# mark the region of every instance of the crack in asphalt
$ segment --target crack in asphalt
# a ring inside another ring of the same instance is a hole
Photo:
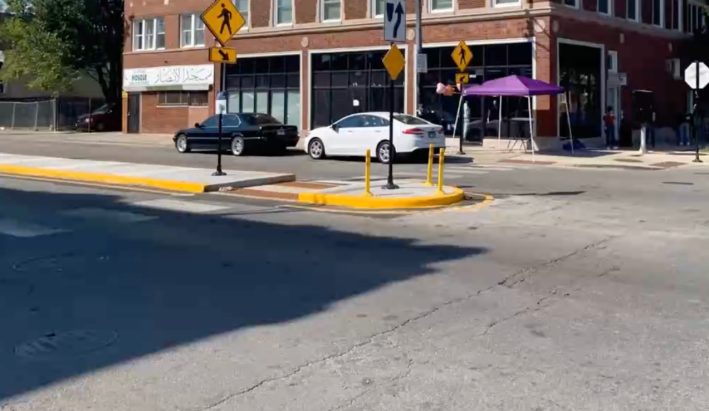
[[[511,288],[525,279],[512,282],[510,281],[521,275],[537,271],[545,267],[552,266],[562,261],[604,244],[616,237],[612,236],[587,245],[562,256],[548,260],[540,264],[517,271],[499,282],[467,296],[455,298],[408,319],[395,326],[373,334],[358,343],[343,351],[336,353],[307,362],[282,375],[264,379],[246,388],[233,393],[205,407],[198,409],[198,411],[205,411],[213,409],[233,399],[257,390],[265,385],[287,379],[299,373],[306,368],[348,355],[355,350],[371,343],[379,337],[394,333],[411,323],[424,319],[450,306],[466,301],[471,300],[500,286]],[[531,311],[535,311],[544,307],[538,307],[542,302],[556,295],[556,289],[552,294],[548,295],[537,301],[537,308],[529,307],[501,320],[490,324],[482,335],[486,334],[497,325]]]

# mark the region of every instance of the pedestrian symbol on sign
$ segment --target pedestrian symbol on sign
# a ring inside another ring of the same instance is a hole
[[[222,10],[219,16],[222,20],[222,26],[221,24],[220,34],[223,34],[224,29],[226,28],[228,29],[227,33],[231,36],[232,32],[230,23],[232,14],[226,7],[224,3],[222,3],[221,6]]]

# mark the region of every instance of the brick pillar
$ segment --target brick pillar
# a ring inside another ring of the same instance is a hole
[[[556,42],[550,30],[540,33],[536,33],[535,37],[536,43],[536,79],[553,84],[557,84],[556,65]],[[536,99],[536,113],[537,135],[541,137],[554,137],[558,136],[557,127],[557,104],[558,98],[555,96],[538,96]],[[551,19],[545,19],[546,27],[551,27]]]

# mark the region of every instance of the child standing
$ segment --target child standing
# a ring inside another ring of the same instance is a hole
[[[612,107],[608,106],[605,114],[603,120],[604,120],[606,139],[606,143],[607,149],[618,149],[615,136],[615,118]]]

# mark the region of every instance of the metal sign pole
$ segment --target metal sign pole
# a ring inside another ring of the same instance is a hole
[[[392,190],[400,188],[394,183],[393,170],[393,164],[395,160],[395,151],[393,138],[394,116],[394,79],[390,76],[389,80],[390,82],[390,88],[389,92],[390,96],[389,137],[389,154],[388,171],[387,184],[383,188],[388,190]],[[394,46],[394,43],[391,43],[392,47]]]
[[[216,171],[211,175],[216,176],[224,176],[227,174],[222,171],[222,129],[223,111],[220,105],[216,104],[219,111],[218,116],[218,143],[217,152],[218,156],[217,167]],[[225,89],[225,69],[226,65],[222,62],[220,65],[220,92],[224,97]]]
[[[694,119],[693,123],[699,123],[699,101],[700,79],[700,66],[699,61],[695,61],[696,71],[696,82],[694,108]],[[699,156],[699,138],[701,133],[701,129],[700,124],[695,124],[695,158],[692,162],[699,163],[703,163]]]

